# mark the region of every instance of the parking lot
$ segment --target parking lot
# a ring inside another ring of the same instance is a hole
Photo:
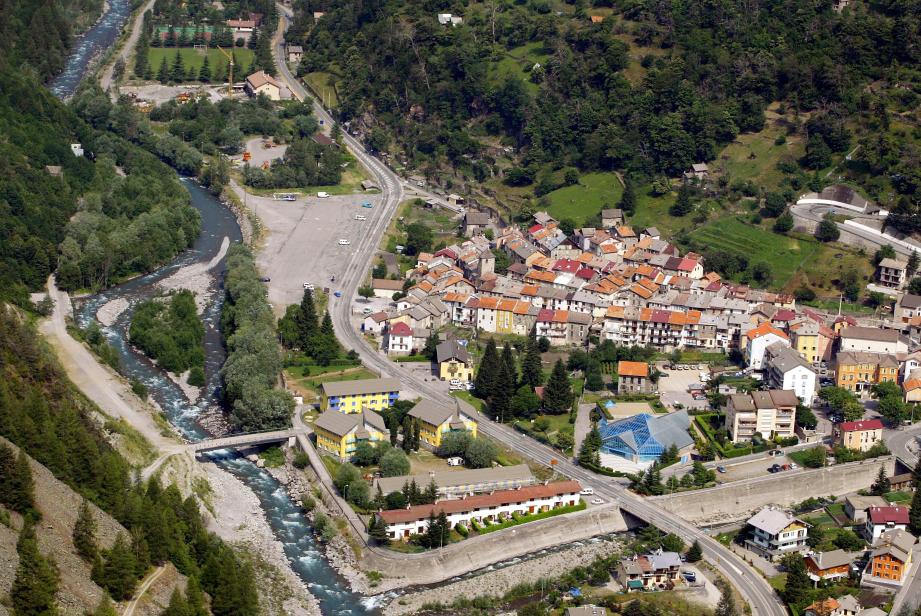
[[[700,382],[700,371],[709,373],[709,369],[700,370],[698,364],[685,364],[690,368],[683,370],[672,368],[668,368],[665,362],[657,364],[657,369],[668,375],[659,377],[658,386],[662,404],[673,409],[678,404],[688,409],[707,409],[710,403],[706,400],[694,400],[687,387]]]
[[[744,462],[733,463],[731,460],[722,461],[721,464],[726,470],[725,474],[717,472],[717,481],[726,483],[759,477],[770,475],[767,469],[775,463],[781,465],[793,463],[793,460],[784,455],[772,456],[774,457],[765,456],[761,458]],[[794,474],[803,470],[798,468],[793,470],[782,471],[778,473],[785,476]]]
[[[269,300],[277,317],[282,315],[287,305],[299,302],[303,294],[304,283],[312,283],[319,289],[329,286],[331,295],[337,288],[331,277],[341,278],[351,256],[365,238],[363,231],[377,210],[360,207],[363,202],[370,202],[376,207],[380,201],[380,195],[353,194],[318,198],[314,193],[307,196],[300,194],[295,201],[278,201],[270,197],[247,196],[247,205],[262,220],[266,230],[263,249],[258,252],[257,263],[262,273],[271,279],[267,284]],[[355,220],[355,215],[368,216],[366,221]],[[339,245],[339,239],[347,239],[350,245]],[[329,301],[340,301],[332,296]]]

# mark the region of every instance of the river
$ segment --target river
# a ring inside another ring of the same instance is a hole
[[[114,44],[131,15],[132,9],[131,0],[106,0],[106,11],[94,25],[81,35],[74,37],[73,45],[62,72],[49,84],[49,89],[59,98],[66,99],[73,95],[79,84],[86,75],[94,60],[101,56]]]
[[[184,437],[192,441],[210,437],[197,421],[203,412],[219,407],[220,368],[225,356],[219,329],[223,297],[221,281],[225,263],[219,263],[207,292],[208,299],[205,310],[206,386],[198,403],[193,405],[188,402],[179,386],[147,358],[128,343],[128,330],[132,313],[138,303],[160,293],[155,284],[182,267],[197,263],[207,263],[219,252],[225,237],[234,243],[241,240],[240,230],[231,212],[209,193],[190,180],[184,179],[183,183],[189,191],[192,205],[201,213],[203,231],[192,248],[182,253],[169,264],[156,271],[77,302],[77,319],[82,327],[94,320],[98,308],[111,300],[124,299],[129,305],[110,326],[102,328],[109,341],[119,352],[122,373],[146,384],[152,398],[161,408],[168,419]],[[352,592],[347,583],[328,563],[300,506],[291,499],[284,488],[266,471],[233,452],[223,451],[209,455],[214,463],[236,476],[256,494],[276,539],[282,543],[289,564],[320,603],[321,612],[331,615],[360,615],[377,613],[376,602]]]

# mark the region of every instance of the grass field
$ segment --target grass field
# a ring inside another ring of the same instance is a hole
[[[765,262],[771,265],[773,274],[771,286],[775,288],[783,288],[801,268],[808,264],[812,267],[816,254],[820,248],[819,242],[802,240],[773,233],[764,229],[747,224],[734,217],[730,217],[709,223],[691,233],[691,237],[711,248],[745,256],[750,264]]]
[[[335,81],[336,77],[332,73],[322,72],[315,72],[304,75],[304,80],[310,88],[322,101],[324,106],[328,108],[334,108],[338,107],[338,99],[335,87],[331,84],[331,80]]]
[[[535,95],[539,92],[539,85],[530,81],[530,69],[537,63],[543,64],[548,56],[544,51],[544,44],[540,42],[533,42],[513,49],[491,64],[489,70],[490,77],[494,80],[501,83],[509,76],[518,76],[523,82],[530,94]]]
[[[716,164],[729,178],[731,182],[738,180],[750,180],[757,186],[762,186],[770,190],[777,189],[783,177],[782,173],[777,167],[777,163],[786,159],[795,160],[802,156],[804,151],[800,136],[787,136],[785,126],[781,117],[773,111],[766,112],[767,121],[763,130],[757,133],[741,134],[720,153]],[[786,143],[777,145],[774,140],[783,135]]]
[[[245,76],[244,72],[248,69],[252,62],[254,52],[246,48],[236,48],[232,51],[236,59],[234,70],[234,81],[241,81]],[[177,48],[150,48],[148,55],[150,64],[155,76],[162,62],[165,57],[169,68],[174,63]],[[184,64],[186,71],[191,67],[198,71],[203,63],[205,55],[194,48],[178,48]],[[218,71],[221,75],[226,74],[227,59],[219,49],[208,49],[207,53],[211,70],[213,75]]]
[[[623,187],[615,174],[611,173],[590,173],[580,177],[579,183],[555,190],[547,195],[551,203],[549,213],[559,220],[566,218],[570,218],[580,225],[605,207],[614,208],[619,201],[623,191]]]

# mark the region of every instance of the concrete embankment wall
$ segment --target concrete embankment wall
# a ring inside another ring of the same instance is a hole
[[[464,573],[480,569],[494,563],[599,535],[627,531],[628,526],[618,507],[611,504],[565,515],[548,518],[465,540],[435,551],[413,554],[401,554],[378,548],[368,548],[364,551],[362,560],[363,570],[379,570],[389,577],[398,577],[405,581],[405,585],[428,584],[436,583]]]
[[[770,504],[786,506],[814,497],[839,496],[872,486],[881,465],[891,477],[894,473],[896,459],[892,456],[814,469],[768,475],[754,479],[730,483],[706,489],[653,497],[648,500],[690,522],[697,524],[734,521],[745,517],[755,510]]]

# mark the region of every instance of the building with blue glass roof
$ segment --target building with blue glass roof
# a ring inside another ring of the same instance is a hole
[[[645,463],[657,460],[663,453],[673,445],[683,454],[695,444],[689,433],[690,421],[686,411],[682,410],[663,415],[652,415],[643,413],[615,421],[608,421],[602,418],[598,426],[602,441],[601,453],[614,454],[635,463]]]

